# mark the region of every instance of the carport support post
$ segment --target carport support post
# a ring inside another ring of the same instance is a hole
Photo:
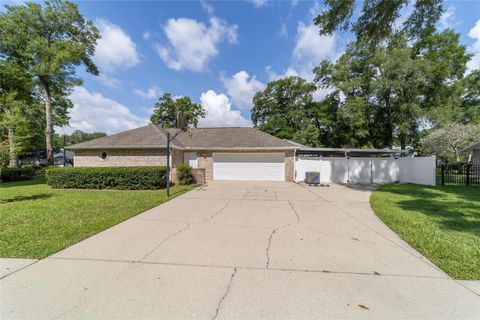
[[[167,166],[166,181],[167,197],[171,196],[170,195],[170,133],[167,132]]]

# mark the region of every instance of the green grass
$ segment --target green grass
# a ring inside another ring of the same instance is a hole
[[[373,209],[382,220],[412,246],[428,258],[443,270],[456,279],[480,279],[480,188],[476,187],[454,186],[443,186],[432,187],[408,184],[392,184],[382,186],[372,194],[370,201]]]
[[[43,258],[146,210],[167,201],[166,190],[145,191],[83,190],[70,190],[52,189],[45,184],[44,178],[33,180],[0,184],[0,257],[21,258]],[[171,198],[190,190],[195,186],[172,186],[171,191]]]

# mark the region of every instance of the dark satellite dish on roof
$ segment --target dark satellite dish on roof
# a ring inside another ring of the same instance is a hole
[[[188,127],[188,123],[184,114],[183,111],[178,111],[177,114],[177,127],[183,131],[187,131]]]

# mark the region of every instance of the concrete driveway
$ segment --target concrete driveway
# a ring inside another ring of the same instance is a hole
[[[449,277],[401,240],[374,215],[368,203],[370,192],[368,187],[332,185],[328,187],[310,187],[287,183],[215,182],[190,192],[107,230],[54,255],[10,274],[0,280],[1,318],[120,319],[146,318],[167,319],[316,319],[320,318],[379,319],[472,319],[480,317],[480,296]]]

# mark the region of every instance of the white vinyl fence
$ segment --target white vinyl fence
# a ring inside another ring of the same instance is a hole
[[[320,182],[327,182],[354,183],[375,183],[379,184],[396,182],[405,183],[411,183],[435,186],[435,169],[436,161],[435,157],[375,158],[348,158],[344,157],[332,158],[324,158],[318,157],[314,158],[297,156],[295,163],[295,181],[299,182],[304,181],[306,171],[313,171],[320,172]]]

